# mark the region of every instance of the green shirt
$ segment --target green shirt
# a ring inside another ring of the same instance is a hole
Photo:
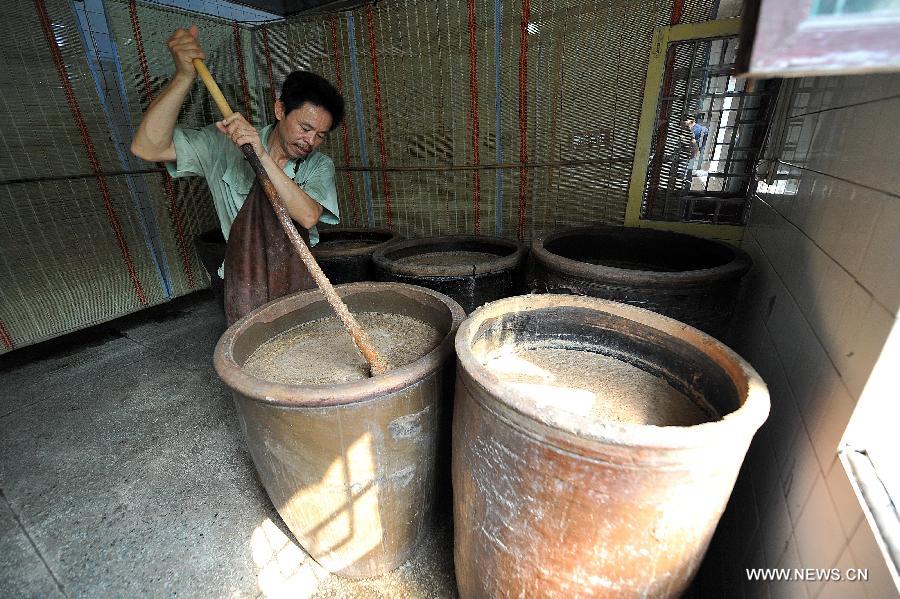
[[[175,128],[173,138],[177,161],[165,163],[171,177],[196,176],[205,177],[213,199],[224,237],[228,240],[230,228],[249,192],[255,177],[254,172],[240,150],[214,124],[200,129]],[[319,221],[328,224],[339,224],[339,213],[334,178],[334,166],[331,158],[315,150],[302,161],[289,160],[283,168],[284,173],[292,179],[324,209]],[[258,129],[263,146],[268,151],[273,124]],[[309,231],[310,246],[316,245],[319,238],[315,225]]]

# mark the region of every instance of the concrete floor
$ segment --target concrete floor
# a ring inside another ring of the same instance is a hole
[[[0,357],[0,597],[113,597],[136,596],[245,597],[455,597],[449,529],[435,531],[414,560],[384,578],[350,582],[329,575],[302,551],[279,517],[258,480],[240,432],[230,395],[212,368],[212,351],[224,327],[224,317],[206,291],[86,331]]]

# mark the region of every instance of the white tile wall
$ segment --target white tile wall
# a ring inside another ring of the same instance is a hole
[[[863,514],[859,507],[859,501],[853,489],[844,466],[839,459],[835,459],[832,464],[826,480],[828,491],[834,504],[839,522],[846,538],[850,538],[863,518]]]
[[[726,587],[730,593],[732,590],[743,591],[744,596],[748,599],[770,599],[769,585],[762,582],[749,583],[742,587],[740,583],[746,582],[745,578],[745,574],[742,570],[739,575],[732,578],[733,583],[731,587]],[[768,566],[758,537],[752,538],[752,546],[755,549],[745,561],[746,568],[763,568]],[[731,569],[731,574],[735,571]]]
[[[806,586],[803,581],[791,580],[784,580],[770,583],[770,596],[774,599],[804,599],[808,596],[806,590]],[[793,570],[804,567],[803,563],[799,554],[796,540],[793,534],[790,533],[786,549],[778,563],[773,565],[774,567]]]
[[[882,73],[840,78],[840,94],[836,100],[836,105],[841,106],[893,97],[900,95],[900,78],[888,73]]]
[[[856,187],[851,196],[847,199],[838,215],[843,225],[835,237],[822,240],[823,248],[837,262],[854,275],[860,272],[867,247],[866,244],[860,243],[860,239],[870,239],[880,213],[884,195],[868,188]]]
[[[865,251],[864,259],[858,272],[858,279],[890,313],[897,314],[900,303],[900,278],[897,274],[897,258],[900,254],[900,203],[897,198],[880,194],[881,210],[876,219],[876,225]],[[896,168],[898,183],[900,183],[900,168]]]
[[[837,522],[837,512],[834,506],[824,478],[819,475],[795,529],[796,538],[801,539],[798,549],[803,567],[822,568],[831,568],[837,560],[846,543],[846,537],[842,528],[823,524]]]
[[[823,409],[817,411],[816,416],[809,424],[810,436],[819,466],[823,472],[827,472],[833,462],[838,450],[838,445],[852,414],[855,403],[840,379],[836,379],[828,395],[822,398],[821,404]]]
[[[816,297],[812,313],[807,315],[811,325],[829,356],[834,356],[838,351],[836,326],[840,320],[850,296],[854,288],[854,281],[845,270],[832,260],[828,265],[824,278],[820,281],[813,281],[809,283],[817,286]]]
[[[760,527],[762,552],[765,566],[774,567],[781,561],[792,534],[792,527],[786,503],[783,494],[779,493],[773,495],[772,499],[763,517]]]
[[[867,521],[862,520],[857,528],[849,543],[849,548],[853,558],[853,567],[868,569],[868,582],[863,585],[868,599],[881,599],[899,596],[871,529]]]
[[[848,580],[843,580],[834,582],[830,580],[828,583],[822,584],[817,599],[846,599],[850,597],[859,597],[864,596],[865,591],[859,587],[861,583]],[[838,568],[844,573],[850,568],[854,568],[854,558],[850,552],[849,547],[845,547],[835,565]]]
[[[900,292],[900,97],[900,74],[802,80],[791,115],[798,127],[797,145],[783,155],[801,175],[792,193],[773,194],[774,185],[754,200],[744,244],[756,263],[748,281],[735,348],[766,378],[772,397],[772,414],[748,452],[748,473],[757,507],[755,536],[761,548],[744,548],[745,562],[763,556],[768,567],[829,568],[870,568],[868,583],[846,581],[796,582],[767,585],[769,597],[900,597],[841,462],[835,458],[842,435],[898,313]],[[746,583],[745,596],[765,596],[758,583]],[[726,569],[736,563],[726,557],[721,560]]]
[[[797,406],[801,413],[807,414],[816,397],[815,392],[826,368],[832,368],[827,355],[808,323],[806,327],[801,330],[797,356],[787,372],[788,380],[794,394]]]
[[[789,450],[789,455],[781,472],[782,486],[791,520],[795,527],[798,522],[802,511],[816,481],[821,474],[812,443],[805,429],[801,429],[797,435],[794,443]]]
[[[798,263],[794,270],[797,275],[789,279],[787,286],[802,312],[806,315],[814,314],[814,308],[819,287],[816,283],[822,281],[827,277],[827,273],[832,264],[831,258],[810,238],[805,235],[801,235],[802,243],[795,258]],[[812,320],[807,316],[806,321],[811,324]]]
[[[782,364],[792,364],[797,355],[804,330],[809,328],[802,315],[799,307],[785,286],[779,285],[778,290],[779,296],[774,306],[766,325]]]
[[[771,504],[777,497],[783,503],[784,499],[780,486],[780,478],[773,474],[778,472],[778,464],[769,439],[768,431],[764,429],[757,433],[757,437],[752,445],[747,459],[751,461],[751,473],[758,514],[762,525],[764,518],[768,518]]]

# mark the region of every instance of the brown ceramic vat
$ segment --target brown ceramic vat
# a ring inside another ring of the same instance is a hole
[[[674,232],[619,226],[594,225],[565,228],[534,240],[531,247],[532,264],[528,287],[530,291],[582,295],[601,298],[649,309],[698,328],[721,340],[726,340],[740,288],[741,279],[751,266],[750,256],[738,247],[722,242]]]
[[[518,242],[491,236],[459,235],[406,240],[392,243],[379,248],[373,254],[377,280],[394,281],[423,286],[445,294],[457,301],[467,313],[488,302],[520,293],[526,248]],[[456,252],[475,252],[493,255],[490,260],[474,264],[463,263],[443,266],[404,263],[402,259],[433,253],[451,253]]]
[[[354,282],[371,281],[375,280],[375,270],[372,258],[374,252],[386,245],[400,240],[400,235],[387,229],[375,228],[319,228],[319,243],[311,249],[314,256],[325,274],[334,285]]]
[[[747,363],[717,340],[687,325],[649,311],[601,299],[551,294],[514,297],[484,305],[462,324],[456,338],[458,364],[453,426],[454,552],[457,581],[462,598],[503,597],[674,597],[684,592],[694,576],[729,497],[751,439],[769,412],[767,386]],[[531,346],[536,343],[592,351],[612,356],[660,377],[709,415],[712,421],[692,426],[659,426],[598,423],[570,413],[553,404],[541,408],[504,384],[484,364],[484,356],[502,346]]]
[[[308,321],[335,315],[318,290],[296,293],[265,304],[230,327],[221,338],[213,355],[216,372],[232,390],[241,427],[260,479],[278,512],[302,547],[318,562],[333,573],[352,578],[381,575],[399,566],[413,555],[432,521],[436,499],[451,492],[439,470],[446,471],[446,454],[449,449],[449,414],[454,366],[453,337],[465,313],[452,299],[434,291],[396,283],[355,283],[335,288],[352,313],[377,312],[407,315],[432,325],[444,334],[440,344],[422,358],[377,377],[348,383],[314,386],[287,385],[259,379],[244,372],[241,366],[254,351],[273,336]]]

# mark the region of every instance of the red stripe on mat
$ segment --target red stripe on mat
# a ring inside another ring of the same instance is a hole
[[[334,55],[337,89],[343,96],[343,84],[341,62],[340,47],[338,41],[336,17],[332,16],[329,19],[331,39]],[[359,217],[357,207],[355,187],[352,174],[349,170],[345,172],[349,190],[351,209],[351,219],[354,226],[359,225]],[[341,126],[343,158],[345,164],[349,164],[349,158],[350,154],[348,129],[345,121]]]
[[[270,93],[273,110],[274,110],[274,106],[277,100],[277,97],[274,80],[273,69],[268,38],[268,28],[264,26],[262,29],[262,35],[264,55],[266,63],[268,79],[270,88]]]
[[[144,49],[137,11],[136,0],[129,0],[129,10],[134,37],[138,53],[138,57],[140,68],[144,82],[143,106],[147,106],[152,100],[152,89],[149,74],[149,69]]]
[[[15,345],[5,326],[4,322],[0,320],[0,340],[9,350],[15,349]]]
[[[528,41],[528,26],[530,14],[530,0],[523,0],[521,21],[519,65],[519,98],[518,109],[520,144],[520,160],[523,165],[528,162],[527,123],[527,63]],[[527,166],[521,166],[520,170],[519,187],[517,237],[520,241],[524,239],[524,235],[526,215],[526,198],[528,174]]]
[[[172,179],[166,171],[163,175],[163,184],[168,204],[169,212],[175,227],[176,241],[183,269],[190,289],[196,288],[196,282],[191,263],[186,241],[183,230],[181,214],[179,209]],[[129,9],[134,37],[141,71],[144,84],[144,99],[147,106],[153,99],[153,91],[151,86],[149,69],[143,44],[137,8],[135,0],[129,0]]]
[[[233,26],[235,52],[237,57],[243,103],[244,108],[243,115],[250,124],[253,124],[252,116],[252,112],[248,82],[246,75],[244,58],[241,41],[240,28],[236,21]]]
[[[469,60],[470,66],[469,75],[470,97],[470,110],[472,117],[472,156],[473,164],[477,168],[473,170],[473,193],[474,231],[476,235],[480,233],[480,172],[477,167],[480,167],[479,144],[479,123],[478,100],[477,67],[477,25],[475,11],[475,0],[467,0],[469,43]]]
[[[176,239],[182,264],[187,280],[189,288],[193,289],[197,286],[189,257],[181,219],[181,214],[177,204],[177,199],[174,187],[174,183],[168,172],[162,174],[165,192],[171,217],[175,227]]]
[[[135,266],[130,254],[124,234],[112,204],[111,193],[101,172],[101,168],[82,113],[76,98],[59,48],[53,32],[44,0],[34,0],[36,10],[57,71],[58,77],[65,93],[70,111],[79,129],[82,141],[85,147],[92,170],[96,177],[98,187],[103,199],[106,213],[136,293],[141,304],[147,305],[147,300],[136,272]]]
[[[367,10],[367,21],[373,76],[374,94],[381,164],[384,169],[388,160],[385,140],[382,110],[381,90],[379,76],[374,25],[374,10],[370,4]],[[386,222],[388,229],[393,228],[393,215],[390,191],[390,182],[386,171],[382,170],[382,179],[385,198]]]

